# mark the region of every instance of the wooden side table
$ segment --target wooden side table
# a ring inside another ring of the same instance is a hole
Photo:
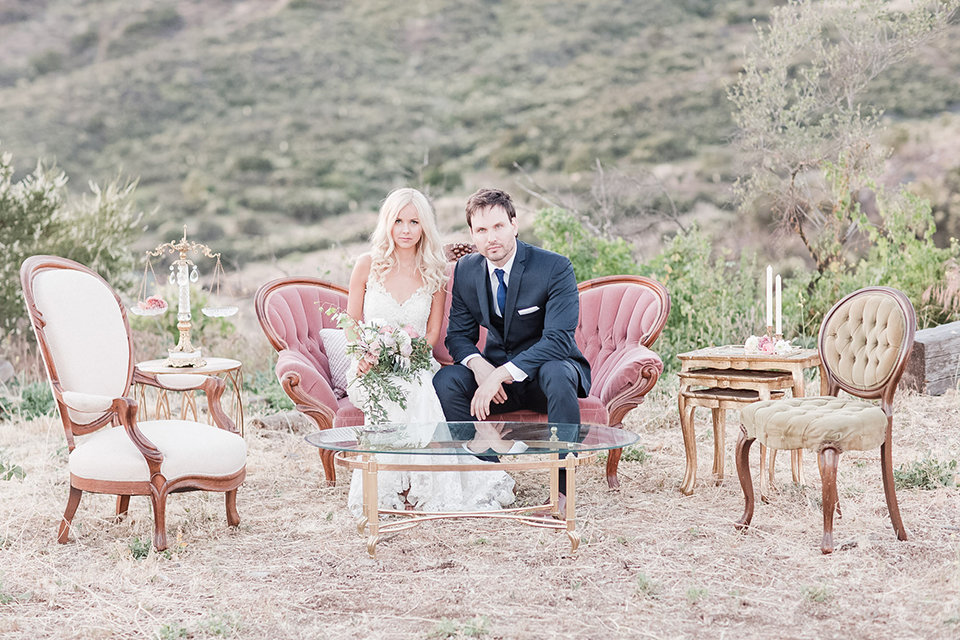
[[[164,359],[145,361],[136,365],[141,372],[152,374],[175,374],[214,375],[224,379],[228,387],[224,397],[229,398],[229,405],[225,408],[238,427],[242,437],[244,433],[242,398],[243,379],[242,374],[242,363],[237,360],[225,358],[205,357],[206,363],[203,367],[166,367]],[[157,389],[157,397],[155,407],[155,419],[170,419],[169,398],[165,389]],[[196,400],[193,390],[183,391],[181,398],[181,419],[186,419],[188,410],[192,413],[194,421],[198,419]],[[144,385],[137,385],[137,400],[146,418],[146,397]]]
[[[677,355],[681,361],[679,405],[686,457],[686,473],[680,490],[687,495],[692,494],[696,476],[696,444],[693,426],[694,406],[713,406],[709,403],[691,403],[689,399],[697,393],[691,387],[704,386],[711,388],[754,392],[757,396],[737,394],[725,399],[723,409],[717,399],[714,417],[715,439],[717,435],[717,412],[753,401],[769,399],[772,394],[790,388],[795,398],[805,396],[804,369],[821,366],[819,354],[815,349],[799,350],[787,355],[746,354],[742,345],[733,345],[706,348]],[[771,451],[770,467],[767,474],[765,448],[761,446],[760,483],[762,496],[769,495],[769,489],[773,482],[775,451]],[[800,484],[804,483],[801,451],[791,451],[793,480]],[[723,456],[723,443],[719,442],[715,444],[714,469],[722,473],[723,463],[717,464],[716,456]],[[821,395],[826,393],[826,376],[821,370]]]

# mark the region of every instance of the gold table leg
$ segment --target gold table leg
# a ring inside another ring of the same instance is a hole
[[[560,516],[559,509],[559,466],[552,466],[550,469],[550,506],[551,514],[558,517]],[[559,454],[551,454],[551,460],[559,460]]]
[[[566,525],[566,532],[571,544],[571,555],[577,552],[580,542],[580,535],[576,530],[575,508],[576,498],[576,482],[575,478],[576,466],[576,461],[573,453],[568,453],[565,458],[566,480],[566,507],[564,516]]]
[[[377,462],[374,455],[369,455],[366,461],[366,466],[363,472],[363,489],[366,525],[369,531],[369,536],[367,540],[367,551],[371,558],[375,558],[376,546],[379,540],[379,511],[377,477]]]

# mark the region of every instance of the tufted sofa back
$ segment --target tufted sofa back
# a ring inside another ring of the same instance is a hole
[[[821,358],[830,376],[847,391],[871,394],[891,384],[895,385],[901,375],[913,343],[916,324],[915,312],[909,300],[900,292],[890,288],[872,287],[857,291],[845,297],[829,311],[822,324],[819,339]]]
[[[347,303],[347,289],[317,278],[281,278],[266,285],[258,291],[256,301],[257,314],[267,338],[277,351],[288,349],[296,351],[329,382],[330,378],[329,365],[319,334],[321,328],[336,327],[336,321],[323,311],[330,306],[345,310]]]
[[[606,377],[619,366],[618,356],[623,354],[625,348],[640,346],[650,348],[661,332],[669,314],[670,304],[666,289],[659,282],[639,276],[611,276],[587,281],[580,284],[579,324],[576,333],[576,342],[581,352],[591,365],[592,389],[597,391],[603,388]]]

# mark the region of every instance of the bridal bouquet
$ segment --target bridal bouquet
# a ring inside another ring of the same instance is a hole
[[[382,404],[383,399],[391,400],[406,410],[406,397],[397,383],[398,378],[408,382],[416,381],[418,372],[432,368],[432,348],[425,338],[421,337],[412,326],[396,327],[376,318],[360,324],[347,314],[330,307],[326,313],[336,319],[338,326],[348,331],[347,353],[355,359],[370,364],[369,370],[350,381],[350,385],[359,384],[365,391],[365,400],[360,407],[368,417],[370,423],[382,423],[388,421],[387,411]]]

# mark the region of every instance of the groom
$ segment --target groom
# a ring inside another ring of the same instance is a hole
[[[449,322],[445,343],[456,365],[441,368],[433,379],[447,422],[483,420],[489,416],[524,409],[547,414],[550,422],[580,424],[579,397],[586,397],[590,388],[590,366],[578,349],[574,337],[579,315],[579,296],[572,266],[568,258],[518,241],[516,212],[510,196],[501,190],[482,189],[471,196],[466,205],[466,219],[478,253],[462,256],[455,268]],[[480,325],[489,330],[482,355],[476,346]],[[561,474],[560,491],[565,494],[565,474]]]

